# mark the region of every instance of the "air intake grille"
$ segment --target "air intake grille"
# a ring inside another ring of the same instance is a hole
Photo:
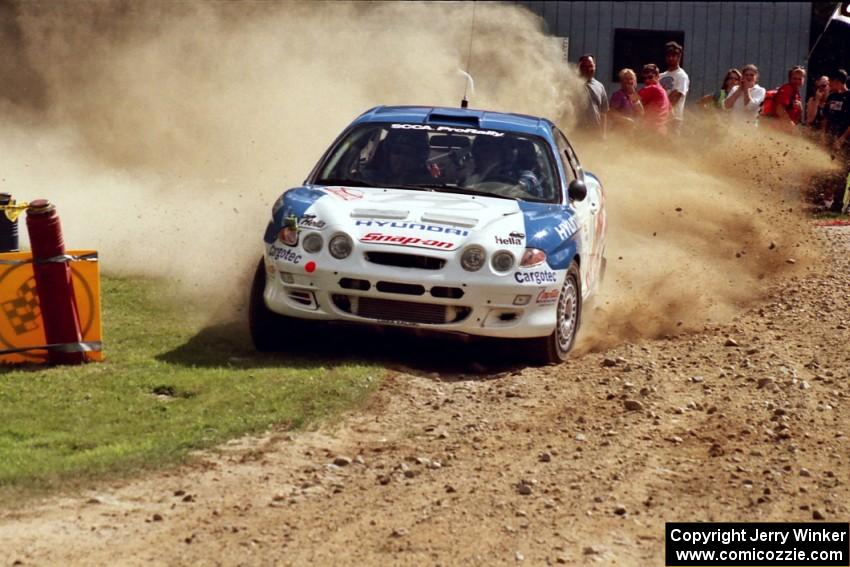
[[[435,286],[430,291],[431,295],[434,297],[442,298],[459,299],[463,297],[464,291],[460,288],[453,287]]]
[[[438,270],[443,268],[446,262],[444,259],[435,258],[426,256],[398,253],[380,252],[368,252],[365,255],[367,261],[377,264],[408,268],[413,268],[431,270]]]
[[[388,321],[397,321],[427,324],[439,324],[454,323],[462,320],[468,316],[471,310],[469,307],[463,307],[379,299],[368,297],[352,297],[340,295],[332,295],[334,303],[340,310],[365,318]]]
[[[410,284],[382,281],[376,283],[376,289],[381,292],[411,295],[422,295],[426,292],[424,286],[416,284]]]
[[[342,278],[339,282],[340,287],[345,289],[349,289],[365,291],[369,290],[371,286],[370,282],[367,280],[348,278]]]

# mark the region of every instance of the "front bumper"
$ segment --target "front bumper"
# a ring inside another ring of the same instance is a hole
[[[316,254],[308,254],[297,248],[287,249],[278,244],[266,246],[265,263],[267,274],[264,298],[269,309],[285,316],[304,319],[343,321],[356,323],[425,328],[436,331],[505,338],[531,338],[551,335],[555,327],[557,298],[566,272],[553,270],[546,266],[497,274],[487,265],[477,272],[466,272],[459,264],[459,251],[450,252],[427,250],[401,249],[397,246],[359,244],[348,258],[338,261],[324,249]],[[427,259],[419,262],[429,267],[405,267],[384,263],[387,256],[396,261],[398,255],[416,256]]]

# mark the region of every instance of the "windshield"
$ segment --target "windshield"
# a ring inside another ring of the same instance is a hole
[[[379,186],[467,193],[544,202],[560,202],[551,154],[546,143],[537,137],[513,133],[471,128],[387,123],[371,123],[355,128],[342,139],[319,167],[315,183],[323,185]]]

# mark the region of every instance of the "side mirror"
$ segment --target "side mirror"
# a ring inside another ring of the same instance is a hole
[[[570,200],[578,201],[582,201],[586,198],[587,194],[587,189],[585,183],[578,179],[574,179],[576,180],[571,181],[568,187],[568,196]]]

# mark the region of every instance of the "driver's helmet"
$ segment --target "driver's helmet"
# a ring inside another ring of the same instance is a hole
[[[515,161],[515,169],[520,171],[525,170],[535,171],[537,168],[537,154],[533,142],[523,139],[517,139],[515,142],[515,150],[516,154]]]
[[[402,154],[409,159],[425,164],[429,156],[430,149],[427,132],[419,130],[390,130],[387,135],[383,143],[387,150],[387,155],[394,154]]]
[[[533,141],[525,139],[516,139],[514,142],[515,158],[512,168],[513,172],[518,178],[518,183],[525,189],[526,193],[535,197],[542,198],[546,197],[545,193],[545,189],[541,183],[539,175],[537,155]]]
[[[480,168],[482,164],[489,163],[494,161],[503,163],[510,153],[510,149],[503,139],[481,134],[475,137],[472,145],[471,152],[474,162],[475,168]]]

